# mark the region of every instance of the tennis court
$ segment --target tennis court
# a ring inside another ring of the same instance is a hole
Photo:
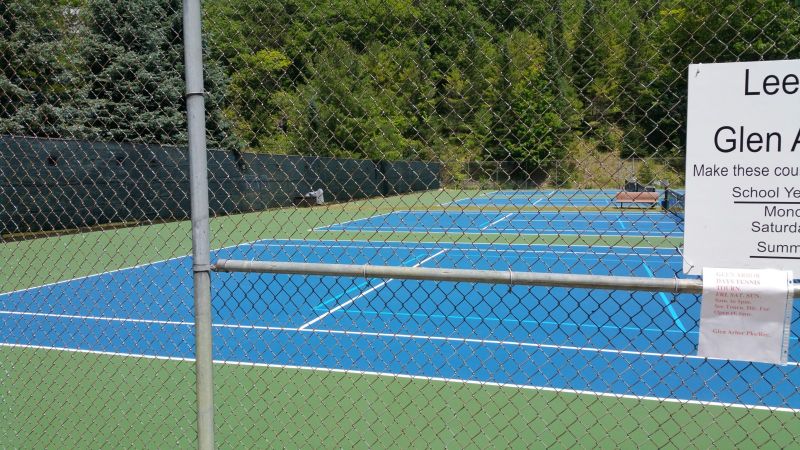
[[[647,237],[661,237],[680,238],[683,233],[683,225],[680,219],[672,215],[661,212],[647,213],[637,211],[617,212],[594,212],[590,211],[574,212],[563,211],[557,212],[542,211],[536,212],[476,211],[415,211],[399,211],[341,223],[319,228],[328,231],[441,233],[462,234],[514,234],[518,235],[619,236],[631,235]]]
[[[214,355],[219,361],[306,367],[505,384],[616,396],[719,403],[798,410],[800,406],[797,336],[800,324],[795,306],[790,365],[780,366],[723,361],[715,362],[695,357],[699,306],[695,296],[516,286],[462,285],[436,282],[238,274],[220,274],[214,277]],[[189,280],[172,274],[191,274],[189,256],[0,295],[3,343],[15,345],[182,358],[192,357],[192,296]],[[214,252],[218,258],[538,271],[671,277],[680,272],[680,258],[676,250],[565,246],[523,246],[490,244],[392,243],[263,240]],[[581,368],[579,376],[555,368]],[[132,341],[123,337],[144,335],[147,339]],[[86,298],[82,303],[71,302],[71,298]],[[677,378],[663,378],[669,372]]]

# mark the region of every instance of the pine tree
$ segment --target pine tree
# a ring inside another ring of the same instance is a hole
[[[81,52],[87,68],[88,114],[89,137],[94,139],[184,145],[187,139],[185,117],[181,0],[93,0],[88,5],[86,38]],[[207,119],[209,147],[229,147],[234,145],[226,132],[228,128],[221,113],[221,102],[226,86],[221,70],[212,65],[206,65]]]
[[[80,96],[79,81],[76,77],[77,54],[70,47],[76,39],[71,34],[73,10],[64,6],[58,0],[7,0],[0,3],[0,133],[54,137],[71,137],[80,133],[80,111],[74,108],[75,100]]]
[[[645,44],[643,36],[650,23],[650,16],[653,11],[652,1],[643,3],[635,3],[636,9],[630,32],[627,38],[625,52],[625,62],[620,73],[621,96],[618,101],[620,109],[620,124],[625,131],[621,144],[621,157],[646,154],[651,151],[644,139],[641,129],[638,125],[646,113],[647,104],[643,100],[647,93],[648,85],[647,78],[651,76],[651,72],[647,70],[647,58]]]
[[[569,140],[569,129],[563,115],[563,101],[560,97],[558,84],[549,78],[546,64],[550,59],[548,53],[542,54],[542,42],[531,33],[511,34],[500,51],[500,61],[503,72],[498,85],[499,100],[493,109],[493,130],[496,141],[490,142],[492,154],[495,160],[516,162],[526,173],[549,172],[554,182],[563,183],[569,175],[565,161]]]
[[[582,14],[576,38],[576,44],[573,54],[572,65],[573,83],[581,101],[585,107],[589,107],[593,100],[592,85],[600,76],[602,72],[602,61],[600,36],[596,29],[597,23],[598,7],[595,0],[585,0]]]

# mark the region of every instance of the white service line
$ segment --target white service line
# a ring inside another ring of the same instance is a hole
[[[453,205],[458,205],[458,203],[463,201],[466,200],[471,200],[475,198],[473,197],[465,197],[463,198],[458,199],[445,203],[441,203],[437,206],[444,207],[445,207]]]
[[[53,286],[70,282],[83,280],[97,277],[102,275],[125,271],[138,269],[157,264],[159,264],[175,260],[191,257],[191,255],[182,255],[184,256],[179,256],[147,263],[139,264],[134,266],[116,269],[69,279],[48,283],[42,285],[5,292],[0,293],[0,297],[42,288]]]
[[[0,315],[22,316],[67,319],[102,321],[109,322],[138,323],[163,325],[184,326],[193,326],[194,322],[178,321],[170,321],[150,319],[145,319],[123,318],[98,316],[55,313],[33,312],[18,311],[0,310]]]
[[[680,254],[666,255],[657,253],[610,251],[615,248],[620,248],[631,251],[631,247],[608,247],[602,246],[592,247],[600,250],[595,252],[581,251],[572,251],[568,248],[590,248],[585,245],[574,245],[568,246],[564,245],[543,247],[539,244],[540,248],[532,248],[524,250],[511,246],[507,249],[487,248],[473,244],[466,245],[455,242],[419,242],[419,244],[431,244],[441,249],[441,244],[453,244],[449,251],[455,251],[469,255],[472,251],[478,256],[485,256],[489,253],[508,254],[518,257],[525,258],[527,254],[536,255],[534,259],[558,259],[569,258],[573,255],[583,258],[601,258],[634,256],[643,258],[661,256],[668,258],[678,258]],[[326,244],[324,248],[348,248],[364,250],[434,250],[425,246],[407,245],[389,245],[385,246],[367,245],[330,245]],[[252,247],[301,248],[321,249],[319,243],[324,241],[306,241],[310,244],[253,244]],[[655,249],[674,250],[673,248],[663,247]],[[504,243],[497,244],[480,244],[483,245],[508,245]],[[499,258],[502,256],[488,256],[494,258]],[[340,244],[344,241],[332,241]],[[651,247],[642,247],[650,251]],[[606,252],[599,249],[609,249]],[[551,254],[555,256],[541,256]],[[534,258],[532,255],[526,258]]]
[[[603,353],[619,355],[681,359],[692,359],[703,360],[707,358],[694,355],[688,355],[613,349],[614,348],[601,348],[527,342],[504,340],[425,335],[377,332],[319,329],[307,329],[298,331],[307,331],[326,334],[336,334],[363,337],[369,337],[431,341],[438,341],[487,345],[508,346],[530,348],[580,352]],[[791,363],[787,365],[800,365],[800,363]]]
[[[362,218],[358,218],[342,222],[329,225],[324,225],[310,229],[309,231],[329,231],[328,228],[339,226],[344,226],[344,225],[360,221],[391,215],[391,214],[405,212],[404,210],[398,210]],[[334,231],[340,231],[339,229]]]
[[[283,246],[308,247],[314,245],[309,243],[323,243],[327,246],[344,248],[349,247],[353,243],[374,244],[366,247],[379,248],[383,243],[394,244],[410,244],[409,242],[398,240],[390,240],[374,241],[363,239],[333,240],[334,239],[316,239],[312,240],[302,239],[262,239],[251,243],[244,243],[238,245],[267,246]],[[543,248],[604,248],[608,249],[621,248],[631,250],[631,246],[619,246],[575,244],[568,245],[564,244],[553,245],[537,244],[487,243],[461,243],[457,242],[415,241],[412,245],[425,244],[436,246],[441,244],[460,245],[471,248],[499,246],[505,246],[511,249],[538,247]],[[648,250],[667,250],[674,251],[675,247],[636,247]],[[288,242],[292,244],[259,244],[258,242]]]
[[[400,226],[385,227],[380,226],[362,227],[358,231],[366,231],[380,233],[392,233],[400,231],[414,233],[426,233],[465,235],[500,234],[506,234],[526,236],[537,236],[582,237],[631,237],[640,238],[644,237],[649,238],[681,238],[684,232],[668,232],[656,234],[641,233],[633,234],[627,234],[612,230],[607,230],[599,231],[594,229],[586,230],[569,229],[554,233],[540,232],[533,232],[517,229],[508,229],[505,233],[500,231],[492,231],[486,232],[479,229],[475,231],[466,231],[475,229],[465,228],[426,227]],[[536,221],[527,221],[522,220],[512,220],[511,222],[522,222],[528,224]]]
[[[337,311],[351,304],[357,300],[382,287],[395,279],[388,279],[354,297],[336,307],[304,324],[299,327],[299,330],[303,330],[316,323]],[[438,252],[410,267],[418,267],[431,260],[448,251],[450,249],[443,249]]]
[[[505,220],[511,216],[516,213],[511,212],[513,213],[509,213],[502,217],[486,225],[480,229],[482,231],[495,225]]]

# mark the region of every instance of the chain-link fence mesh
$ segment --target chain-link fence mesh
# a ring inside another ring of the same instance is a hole
[[[687,66],[694,63],[800,58],[800,4],[787,0],[336,1],[205,0],[202,4],[212,262],[221,259],[680,278]],[[215,441],[219,447],[798,447],[800,391],[798,303],[794,304],[789,364],[778,365],[697,358],[700,297],[690,294],[329,276],[212,273]],[[0,443],[5,447],[193,446],[197,443],[189,179],[181,1],[175,0],[6,0],[0,3]]]

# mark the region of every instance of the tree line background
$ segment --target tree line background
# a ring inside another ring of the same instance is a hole
[[[466,176],[463,166],[498,160],[521,168],[527,178],[538,172],[551,183],[564,185],[581,179],[587,160],[647,159],[638,169],[641,178],[669,178],[682,169],[687,67],[690,63],[800,58],[800,5],[790,0],[337,0],[322,2],[311,0],[204,0],[203,6],[209,146],[229,150],[374,159],[443,160],[455,178]],[[181,0],[5,0],[0,3],[0,134],[185,145],[185,135]]]

